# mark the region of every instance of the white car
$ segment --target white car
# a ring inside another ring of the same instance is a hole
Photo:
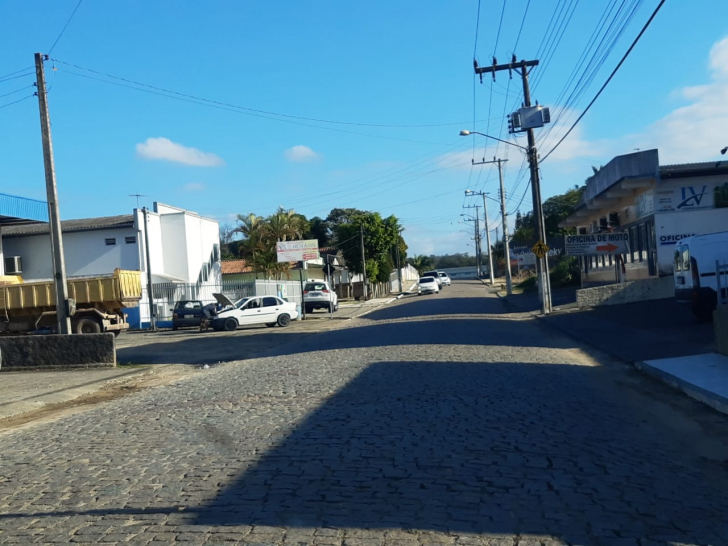
[[[295,303],[285,301],[275,296],[257,296],[244,298],[234,303],[223,294],[213,294],[217,301],[224,307],[212,321],[212,327],[216,330],[234,331],[240,326],[247,326],[259,324],[264,324],[269,327],[278,326],[285,327],[289,325],[291,321],[298,318],[298,311]]]
[[[450,286],[451,284],[451,280],[447,273],[440,271],[438,271],[438,275],[442,283],[446,286]]]
[[[338,311],[339,306],[337,294],[332,290],[327,282],[321,281],[309,281],[305,284],[303,297],[305,313],[312,313],[314,309],[318,309],[322,308],[332,312]]]
[[[440,289],[439,284],[436,278],[431,276],[427,276],[419,279],[418,286],[418,295],[422,295],[424,293],[439,293]]]

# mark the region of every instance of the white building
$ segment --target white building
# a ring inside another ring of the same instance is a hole
[[[66,272],[68,277],[98,275],[111,273],[117,268],[140,271],[145,289],[139,309],[128,309],[128,318],[132,327],[142,327],[149,324],[150,308],[146,292],[147,276],[146,241],[148,240],[152,282],[155,286],[155,317],[166,317],[170,303],[164,295],[163,285],[183,287],[181,291],[190,295],[206,285],[220,285],[221,279],[219,240],[219,227],[217,221],[201,217],[196,213],[156,202],[148,213],[145,230],[144,211],[137,209],[128,215],[62,221],[62,227]],[[2,227],[0,234],[0,248],[5,259],[0,261],[14,263],[13,257],[20,257],[21,269],[18,273],[27,281],[53,278],[52,259],[48,223]],[[16,272],[6,270],[7,275]]]

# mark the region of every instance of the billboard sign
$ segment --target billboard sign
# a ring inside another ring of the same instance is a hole
[[[629,233],[598,233],[600,234],[578,235],[569,235],[565,236],[565,246],[566,254],[571,256],[582,255],[605,255],[624,254],[629,253]]]
[[[278,262],[283,262],[306,261],[319,259],[318,240],[298,240],[296,241],[280,241],[276,243],[277,259]]]

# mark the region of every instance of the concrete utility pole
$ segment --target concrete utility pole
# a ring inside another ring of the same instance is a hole
[[[476,210],[474,221],[475,237],[474,237],[476,249],[476,265],[478,277],[482,277],[482,249],[480,232],[479,223],[479,205],[471,205],[467,206],[463,205],[463,208],[475,208]]]
[[[368,290],[367,292],[366,273],[366,264],[364,243],[364,239],[363,224],[361,224],[360,227],[361,252],[362,262],[363,296],[365,301],[367,300]]]
[[[535,144],[534,130],[530,127],[527,131],[528,141],[528,157],[530,166],[534,221],[536,233],[539,241],[545,243],[545,225],[542,206],[538,166],[538,156]],[[522,78],[524,97],[524,107],[529,108],[531,104],[530,89],[528,75],[528,69],[539,64],[538,60],[527,61],[523,60],[517,62],[514,55],[512,63],[498,65],[494,62],[493,66],[483,67],[475,66],[475,73],[479,75],[492,72],[494,80],[496,72],[505,70],[518,72]],[[548,262],[548,256],[537,258],[537,271],[539,286],[539,294],[541,299],[542,313],[547,314],[551,313],[551,297]]]
[[[53,263],[53,272],[56,296],[57,329],[59,334],[71,334],[70,310],[64,256],[64,251],[59,211],[58,197],[55,173],[49,113],[43,63],[48,57],[36,52],[35,57],[37,94],[39,105],[47,196],[49,213],[50,235]]]
[[[400,293],[404,293],[402,282],[402,275],[400,257],[400,245],[399,245],[401,238],[401,229],[398,233],[396,244],[396,257],[398,278],[399,288]]]
[[[146,207],[142,208],[144,227],[144,237],[146,262],[147,284],[147,292],[150,317],[150,329],[154,331],[156,328],[156,322],[154,308],[153,288],[151,264],[150,258],[149,237],[149,233],[148,211]]]
[[[504,251],[506,274],[506,283],[507,295],[512,295],[512,276],[510,260],[509,243],[507,217],[505,202],[505,194],[503,178],[503,163],[507,162],[507,159],[495,159],[491,161],[473,162],[473,165],[492,164],[497,164],[498,168],[500,185],[500,203],[502,219]],[[487,198],[485,194],[483,194],[484,203]],[[477,193],[470,191],[471,195]]]

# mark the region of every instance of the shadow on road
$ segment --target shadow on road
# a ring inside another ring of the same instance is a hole
[[[728,480],[718,465],[696,468],[678,454],[657,428],[649,428],[633,418],[639,407],[603,395],[596,376],[601,368],[546,364],[437,362],[433,363],[392,361],[373,364],[302,422],[292,434],[263,456],[210,504],[197,509],[196,525],[252,525],[376,529],[386,528],[522,535],[551,535],[570,542],[616,545],[618,539],[656,537],[665,542],[691,537],[696,544],[714,543],[728,500]]]

